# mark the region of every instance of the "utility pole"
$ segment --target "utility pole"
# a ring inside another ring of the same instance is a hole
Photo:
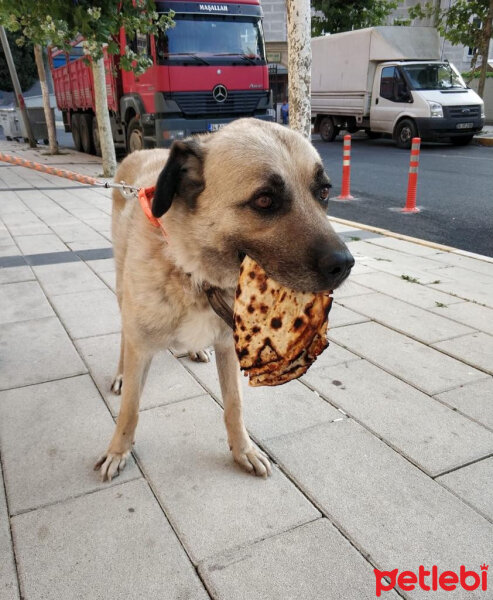
[[[5,55],[15,94],[15,100],[16,104],[20,110],[23,121],[31,149],[37,146],[36,141],[34,138],[31,126],[25,105],[23,96],[10,49],[9,43],[3,26],[0,26],[0,39]]]

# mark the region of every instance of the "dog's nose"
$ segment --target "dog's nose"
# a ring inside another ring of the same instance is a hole
[[[318,259],[318,266],[319,270],[330,283],[332,289],[340,285],[349,274],[355,263],[354,257],[352,255],[347,249],[342,249],[342,250],[325,253]]]

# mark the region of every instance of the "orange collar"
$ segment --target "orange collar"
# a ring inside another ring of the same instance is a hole
[[[142,209],[151,224],[155,227],[160,227],[162,231],[165,238],[167,238],[166,232],[163,226],[159,220],[152,214],[151,204],[154,196],[155,190],[155,186],[144,188],[140,188],[138,195],[138,199]]]

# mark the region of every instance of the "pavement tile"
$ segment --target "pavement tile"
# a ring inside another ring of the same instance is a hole
[[[106,258],[108,259],[92,260],[88,260],[87,265],[94,271],[99,274],[106,272],[115,272],[115,264],[113,258]]]
[[[379,569],[417,570],[420,564],[429,567],[436,564],[441,569],[458,570],[461,563],[477,570],[484,561],[488,562],[493,552],[493,525],[370,433],[350,419],[322,425],[287,436],[270,440],[266,445],[301,488],[348,537],[362,553],[370,555]],[[405,595],[411,599],[428,597],[418,589]],[[432,596],[441,599],[465,597],[448,592]],[[483,598],[471,593],[470,598]]]
[[[485,378],[485,374],[446,355],[432,348],[376,323],[370,322],[339,328],[329,331],[329,338],[366,358],[373,363],[431,395],[456,387],[462,384]]]
[[[247,548],[213,559],[202,564],[199,570],[215,600],[345,600],[373,600],[375,596],[375,579],[372,567],[326,518],[312,522],[277,536],[269,538]],[[397,599],[398,595],[394,591],[386,593],[386,598]]]
[[[86,369],[65,331],[57,318],[53,317],[0,325],[0,390],[29,385],[86,373]]]
[[[338,288],[333,292],[333,296],[336,301],[338,301],[342,298],[358,295],[367,294],[372,291],[366,287],[355,282],[354,275],[354,267],[350,277]],[[372,274],[366,273],[366,277],[367,276],[371,277],[373,273]],[[375,272],[376,275],[379,272]]]
[[[344,305],[386,326],[426,343],[441,341],[474,332],[470,328],[445,318],[446,313],[441,313],[445,316],[432,313],[408,303],[380,293],[375,293],[362,296],[358,296],[341,300]]]
[[[114,423],[96,388],[88,375],[76,377],[0,392],[0,437],[5,478],[10,510],[14,514],[96,490],[108,485],[100,482],[98,474],[92,470],[95,461],[106,448],[114,429]],[[129,480],[141,476],[131,458],[122,475],[114,481]]]
[[[475,332],[453,340],[444,341],[433,344],[433,346],[469,364],[493,374],[493,336],[480,332]]]
[[[53,296],[63,294],[105,289],[106,287],[99,277],[86,265],[81,261],[72,261],[72,262],[56,264],[33,266],[33,270],[48,296]]]
[[[445,267],[445,268],[429,272],[440,283],[430,283],[430,287],[453,294],[467,300],[471,300],[493,308],[493,278],[480,273],[474,272],[464,268],[458,267]]]
[[[26,266],[17,266],[13,267],[0,267],[0,285],[10,283],[15,283],[25,281],[35,280],[35,277],[30,267]]]
[[[38,283],[33,281],[22,282],[5,284],[0,286],[0,324],[15,322],[54,316],[54,313]]]
[[[0,574],[0,600],[18,600],[19,596],[16,572],[15,568],[12,542],[10,533],[9,520],[6,503],[3,483],[0,469],[0,557],[1,561]]]
[[[105,271],[101,273],[100,272],[100,277],[111,290],[115,293],[116,293],[116,273],[113,271]]]
[[[82,250],[88,250],[104,248],[112,248],[112,244],[110,240],[102,236],[98,236],[91,239],[72,242],[68,242],[67,245],[71,250],[77,252]]]
[[[19,574],[26,600],[120,600],[124,598],[142,598],[146,600],[205,600],[209,598],[191,564],[147,485],[140,480],[112,487],[99,492],[14,517],[12,523],[19,565]]]
[[[493,521],[493,496],[491,488],[493,479],[493,457],[490,457],[437,478],[438,482],[445,486],[467,502],[472,506]]]
[[[331,367],[335,365],[348,362],[354,360],[361,360],[361,358],[335,343],[336,342],[331,341],[328,347],[316,360],[310,368],[308,372],[321,368],[327,367]]]
[[[480,422],[484,425],[493,429],[493,378],[490,377],[484,380],[459,387],[455,389],[437,395],[436,398],[443,402]]]
[[[141,464],[177,533],[195,563],[222,552],[267,537],[317,518],[319,513],[287,479],[274,467],[272,477],[261,479],[244,472],[234,462],[228,446],[221,410],[210,397],[206,396],[151,410],[141,413],[135,449]]]
[[[356,312],[352,311],[338,303],[334,302],[329,315],[329,327],[332,328],[340,327],[352,324],[369,321],[369,318]],[[365,299],[366,295],[361,297]]]
[[[0,248],[0,257],[2,257],[15,256],[19,254],[19,249],[15,244],[11,243],[6,245],[2,245]]]
[[[205,391],[183,367],[180,362],[168,352],[160,352],[154,357],[143,392],[140,407],[143,410],[201,395]],[[114,394],[109,390],[117,369],[120,350],[120,333],[101,336],[81,339],[76,342],[78,348],[89,369],[92,376],[102,395],[110,407],[113,415],[118,415],[121,397]]]
[[[323,369],[309,370],[304,379],[315,389],[335,405],[367,427],[432,476],[488,455],[493,452],[493,433],[366,361],[360,360]]]
[[[461,302],[450,305],[448,303],[446,307],[434,307],[432,311],[463,324],[486,333],[493,335],[493,309],[489,308],[470,302]]]
[[[437,254],[437,249],[426,245],[411,242],[397,238],[391,237],[381,236],[378,238],[367,241],[373,244],[408,254],[430,258]]]
[[[32,235],[16,236],[16,242],[23,254],[39,254],[44,253],[66,251],[67,247],[60,239],[59,237],[53,234],[45,234],[41,235]]]
[[[493,277],[493,263],[487,260],[476,259],[451,252],[439,252],[432,257],[432,259],[447,265],[461,267],[470,271],[484,274]]]
[[[400,277],[389,273],[376,272],[371,274],[364,274],[353,277],[353,281],[372,289],[422,308],[436,308],[438,303],[449,305],[456,303],[464,303],[462,299],[422,285],[417,284],[404,280]]]
[[[91,337],[120,331],[121,325],[120,314],[115,294],[108,289],[103,289],[52,296],[52,302],[61,320],[73,338]]]

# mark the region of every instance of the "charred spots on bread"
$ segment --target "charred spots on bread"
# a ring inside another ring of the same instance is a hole
[[[282,327],[282,319],[279,318],[279,317],[275,317],[271,319],[271,327],[274,329],[278,329]]]
[[[300,328],[304,323],[305,322],[303,318],[301,317],[297,317],[294,321],[293,326],[294,330],[296,330]]]

